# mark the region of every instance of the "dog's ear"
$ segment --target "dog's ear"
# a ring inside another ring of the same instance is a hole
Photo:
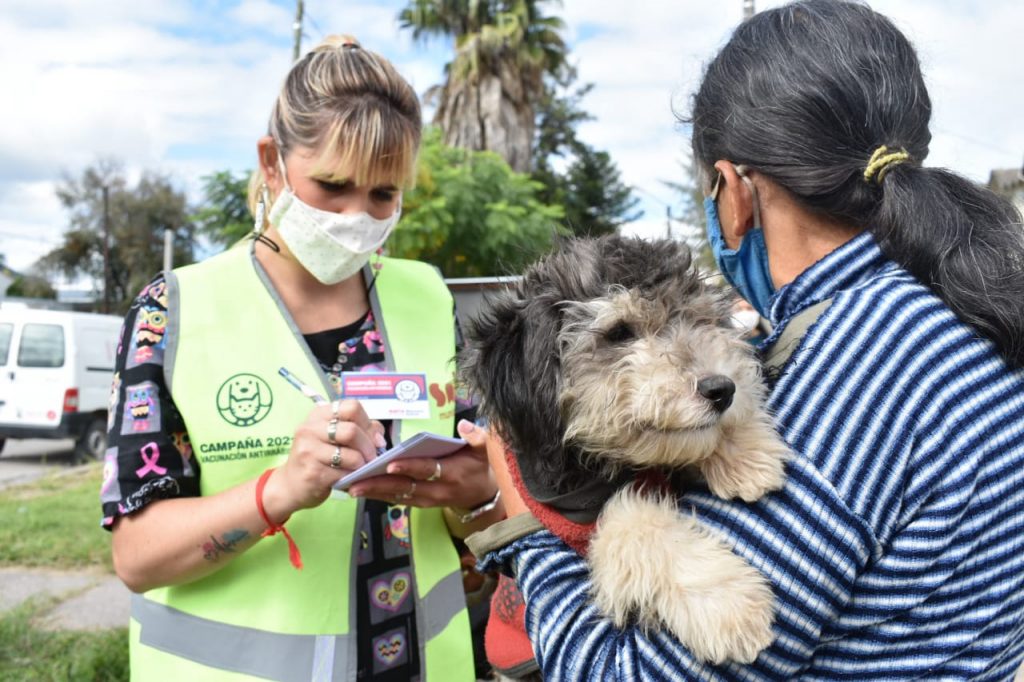
[[[559,409],[561,385],[558,337],[561,316],[558,297],[532,286],[538,282],[528,273],[513,290],[489,299],[475,317],[469,320],[464,331],[464,347],[459,357],[460,378],[481,400],[480,410],[510,447],[516,452],[524,482],[544,481],[559,488],[574,469],[562,444],[564,430]]]
[[[505,411],[501,398],[494,389],[497,384],[506,382],[508,371],[504,359],[509,357],[518,345],[517,341],[521,325],[520,319],[525,303],[514,291],[506,291],[496,295],[485,297],[483,304],[474,316],[468,318],[463,330],[463,347],[459,354],[457,363],[461,383],[481,401],[479,411],[497,428],[507,443],[509,434],[501,433],[501,416]]]

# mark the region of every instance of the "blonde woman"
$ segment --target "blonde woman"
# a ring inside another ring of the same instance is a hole
[[[344,680],[475,679],[474,658],[458,554],[453,541],[504,516],[477,429],[462,419],[457,430],[478,445],[441,460],[407,460],[351,488],[348,496],[333,492],[331,485],[387,447],[419,431],[453,434],[457,419],[451,363],[457,338],[451,297],[436,271],[426,264],[380,257],[380,249],[400,216],[402,191],[413,183],[422,117],[416,95],[389,62],[347,37],[330,37],[294,65],[272,110],[268,134],[257,142],[259,168],[250,187],[256,237],[202,263],[159,275],[136,299],[127,317],[117,364],[102,501],[105,527],[112,529],[115,571],[132,591],[131,662],[133,679],[209,679]],[[335,400],[344,373],[369,371],[424,375],[430,414],[383,422],[371,418],[356,400]],[[308,388],[305,395],[278,375],[282,367]],[[314,393],[329,400],[313,406]]]

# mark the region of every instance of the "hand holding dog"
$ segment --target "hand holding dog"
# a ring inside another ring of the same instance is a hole
[[[458,425],[459,433],[469,444],[457,452],[440,460],[431,458],[399,460],[388,465],[388,474],[367,479],[353,486],[348,493],[354,497],[364,497],[392,502],[399,501],[418,507],[449,507],[455,509],[472,509],[493,498],[498,486],[488,464],[488,453],[486,449],[487,431],[463,419]]]
[[[505,455],[508,446],[497,434],[491,431],[486,438],[486,447],[488,459],[496,481],[501,492],[501,498],[504,502],[506,515],[508,518],[530,512],[512,481]]]

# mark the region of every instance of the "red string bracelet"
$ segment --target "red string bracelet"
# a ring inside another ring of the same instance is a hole
[[[263,492],[267,481],[276,468],[270,468],[265,471],[258,480],[255,493],[257,510],[268,528],[262,532],[261,537],[269,537],[281,532],[285,537],[288,543],[290,562],[297,569],[303,569],[300,551],[292,537],[284,526],[288,519],[279,524],[274,524],[267,515],[262,502]]]

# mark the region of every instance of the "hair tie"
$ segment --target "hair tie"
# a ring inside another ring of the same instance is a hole
[[[876,149],[871,156],[867,165],[864,171],[864,181],[869,183],[873,181],[880,185],[888,171],[893,167],[907,161],[910,157],[909,153],[904,149],[897,151],[890,151],[887,146],[883,145]]]

